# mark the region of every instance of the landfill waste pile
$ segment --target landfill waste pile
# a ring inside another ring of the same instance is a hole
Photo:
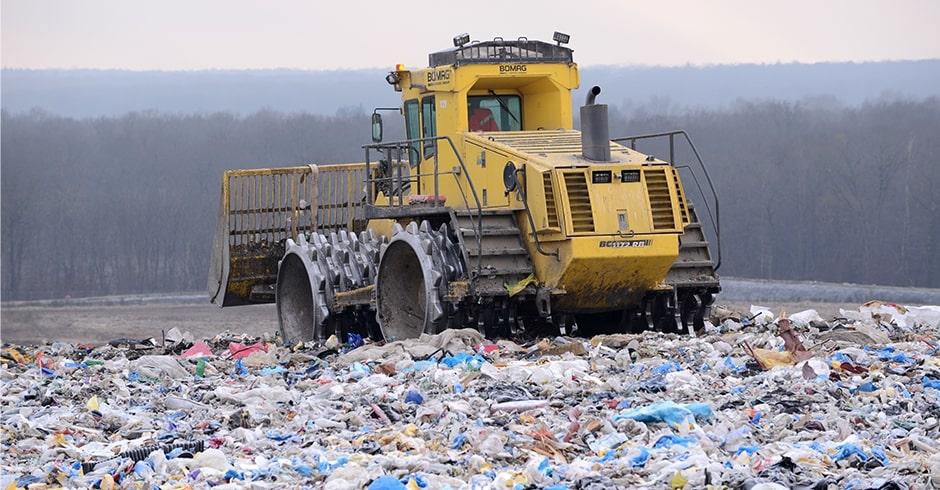
[[[277,337],[248,338],[226,332],[204,341],[173,329],[160,340],[119,339],[100,346],[53,343],[37,347],[3,346],[2,488],[90,487],[101,488],[273,488],[314,486],[331,489],[509,488],[590,489],[623,488],[813,488],[887,489],[940,487],[940,307],[913,307],[873,302],[825,321],[813,309],[790,315],[754,305],[748,313],[719,308],[698,336],[655,333],[489,341],[471,328],[385,344],[371,343],[355,335],[316,344],[279,345]]]

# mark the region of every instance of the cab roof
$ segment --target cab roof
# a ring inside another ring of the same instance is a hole
[[[573,51],[569,48],[542,41],[523,39],[505,41],[501,38],[497,38],[491,41],[477,42],[458,47],[429,54],[429,66],[433,67],[450,65],[457,66],[469,64],[540,63],[573,63]]]

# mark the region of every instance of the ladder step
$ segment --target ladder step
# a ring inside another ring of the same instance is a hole
[[[672,268],[687,268],[708,267],[710,268],[714,266],[713,262],[709,260],[701,260],[697,261],[678,261],[673,264]]]
[[[480,272],[480,276],[503,276],[518,275],[525,276],[532,273],[531,267],[519,267],[502,269],[484,268]]]
[[[482,236],[497,236],[518,235],[520,231],[516,228],[491,228],[484,226],[482,230]],[[467,228],[461,227],[460,231],[462,235],[471,237],[476,236],[477,229],[473,228]]]
[[[483,255],[484,256],[520,255],[525,255],[528,253],[526,249],[520,247],[502,248],[497,248],[487,249],[484,243],[482,253],[478,253],[478,251],[473,248],[468,247],[468,255],[473,256]]]
[[[699,248],[706,248],[709,246],[709,242],[705,241],[695,241],[681,242],[680,240],[680,249]]]
[[[500,209],[485,209],[481,211],[484,218],[488,216],[512,216],[514,212],[512,210]],[[461,209],[459,210],[455,210],[455,216],[461,217],[470,216],[474,218],[478,216],[477,210],[469,210]]]
[[[496,227],[501,228],[514,227],[516,226],[511,216],[500,216],[488,217],[484,216],[482,223],[483,227]],[[460,228],[473,228],[480,224],[479,220],[460,217],[457,222]]]

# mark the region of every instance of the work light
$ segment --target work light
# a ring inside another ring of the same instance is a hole
[[[454,46],[459,48],[466,44],[470,42],[470,37],[468,33],[457,34],[453,39]]]
[[[559,46],[563,44],[568,44],[570,40],[570,35],[555,31],[553,35],[553,40],[557,42]]]

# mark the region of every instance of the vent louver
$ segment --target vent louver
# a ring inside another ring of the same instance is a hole
[[[546,208],[547,222],[547,226],[550,228],[558,228],[559,226],[556,204],[552,187],[551,172],[546,172],[542,174],[543,178],[543,182]]]
[[[677,199],[680,209],[680,216],[682,220],[682,225],[683,227],[690,222],[690,219],[688,209],[688,205],[684,195],[681,183],[679,179],[679,173],[677,170],[673,170],[672,174],[673,174],[674,185],[676,190]]]
[[[644,172],[652,217],[653,230],[668,230],[677,229],[676,225],[669,190],[667,178],[664,169],[647,169]]]
[[[567,172],[564,175],[571,215],[572,224],[574,233],[590,233],[595,231],[591,202],[585,175],[584,171],[577,171],[575,172]]]

